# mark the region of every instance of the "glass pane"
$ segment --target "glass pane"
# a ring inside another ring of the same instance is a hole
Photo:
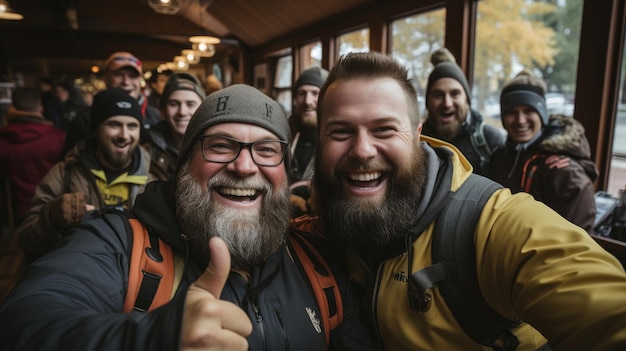
[[[301,59],[300,66],[304,69],[314,66],[318,66],[321,67],[322,51],[322,46],[320,40],[312,43],[304,45],[300,48],[300,57]]]
[[[369,28],[363,28],[340,35],[336,39],[335,43],[337,50],[337,58],[349,52],[365,52],[369,51],[369,39],[370,33]]]
[[[501,127],[499,99],[501,87],[523,69],[528,69],[546,82],[548,89],[546,100],[549,112],[573,116],[574,101],[582,12],[583,0],[534,0],[516,1],[484,0],[478,2],[475,55],[474,77],[472,92],[472,107],[480,111],[488,122]]]
[[[624,56],[621,66],[619,94],[619,101],[617,114],[615,122],[612,151],[612,155],[610,163],[610,168],[607,188],[607,192],[617,196],[620,189],[626,189],[626,88],[626,56]],[[626,45],[623,49],[626,50]]]
[[[420,111],[425,111],[425,93],[428,77],[432,70],[432,66],[430,62],[431,53],[440,48],[444,45],[445,33],[445,23],[446,9],[440,9],[395,20],[391,24],[391,55],[395,58],[407,68],[409,72],[409,77],[413,79],[416,85],[415,87],[418,93]]]
[[[293,65],[292,66],[293,59],[291,55],[280,57],[277,61],[276,66],[276,70],[274,82],[274,88],[290,88],[291,86],[292,75]]]

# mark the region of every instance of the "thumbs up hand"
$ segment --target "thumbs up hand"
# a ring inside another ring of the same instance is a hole
[[[252,325],[246,313],[238,306],[228,301],[223,301],[219,299],[222,290],[227,280],[230,270],[230,256],[227,246],[221,238],[212,238],[209,243],[210,254],[211,260],[207,268],[197,281],[190,286],[186,297],[181,336],[181,350],[248,350],[248,344],[246,338],[252,331]]]

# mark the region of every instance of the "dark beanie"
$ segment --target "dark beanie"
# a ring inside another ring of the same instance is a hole
[[[186,162],[197,138],[209,127],[223,123],[242,123],[255,125],[266,129],[275,134],[279,140],[287,141],[291,139],[290,127],[286,116],[281,106],[274,100],[254,87],[243,84],[236,84],[210,94],[202,103],[191,118],[183,138],[178,161],[179,166]],[[289,162],[286,157],[286,165]]]
[[[98,92],[94,97],[90,115],[91,123],[91,131],[94,132],[98,129],[99,125],[107,119],[114,116],[127,116],[136,118],[139,122],[140,126],[143,126],[143,119],[140,106],[138,104],[137,100],[131,96],[126,91],[116,88],[111,88]]]
[[[303,71],[299,77],[296,81],[293,87],[293,92],[297,91],[299,87],[306,84],[315,86],[321,88],[325,81],[329,73],[328,71],[322,68],[318,67],[313,67]]]
[[[524,70],[519,73],[510,81],[503,86],[500,98],[501,112],[501,118],[503,118],[507,111],[513,107],[523,105],[533,108],[539,115],[541,119],[543,127],[547,126],[549,117],[545,98],[546,86],[542,79],[535,77],[529,70]]]
[[[162,108],[166,105],[167,101],[172,93],[179,90],[186,90],[195,92],[202,100],[207,96],[199,80],[193,75],[186,73],[173,73],[168,79],[164,87],[163,92],[160,98],[159,103],[159,107]]]
[[[468,101],[471,105],[471,98],[469,85],[466,77],[464,73],[455,61],[454,57],[445,47],[434,52],[431,56],[431,62],[435,67],[429,76],[426,91],[426,100],[428,100],[428,95],[430,92],[433,84],[438,80],[444,78],[451,78],[459,82],[462,86],[465,92]]]

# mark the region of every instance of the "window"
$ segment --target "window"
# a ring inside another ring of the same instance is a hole
[[[501,126],[499,99],[501,87],[523,69],[531,70],[534,75],[543,79],[548,87],[547,101],[549,112],[573,116],[574,101],[582,12],[583,0],[557,0],[548,2],[543,0],[509,1],[490,0],[478,1],[477,21],[472,94],[472,107],[481,112],[488,123]]]
[[[315,41],[315,42],[304,45],[300,48],[300,66],[303,70],[313,66],[317,66],[321,67],[322,53],[322,46],[320,41]]]
[[[619,195],[619,189],[626,189],[626,88],[626,56],[623,54],[620,76],[620,85],[619,89],[617,114],[615,118],[613,141],[608,180],[607,187],[607,192],[614,195]]]
[[[278,58],[276,65],[274,80],[273,92],[275,100],[279,103],[288,116],[291,112],[292,103],[291,90],[293,65],[292,64],[294,58],[290,55]]]
[[[365,52],[369,51],[369,41],[370,33],[369,28],[364,28],[346,33],[338,36],[335,43],[337,50],[336,49],[337,55],[337,59],[349,52]]]
[[[445,9],[440,9],[399,19],[391,22],[391,55],[406,67],[409,72],[409,78],[413,79],[418,96],[419,106],[421,111],[425,111],[425,93],[428,77],[433,68],[430,62],[431,53],[440,48],[444,45],[445,25],[445,17],[446,13]]]

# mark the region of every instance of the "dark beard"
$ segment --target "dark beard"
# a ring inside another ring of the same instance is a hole
[[[181,170],[176,182],[177,215],[182,227],[188,238],[192,254],[208,261],[209,257],[208,242],[211,237],[216,236],[221,237],[226,243],[229,249],[231,257],[231,263],[234,268],[245,268],[262,263],[271,255],[276,252],[283,243],[289,226],[289,191],[287,183],[282,189],[273,190],[267,182],[260,180],[241,180],[218,174],[209,180],[208,188],[220,186],[251,184],[243,187],[257,188],[262,187],[265,193],[260,211],[253,212],[240,209],[234,209],[214,202],[210,193],[204,190],[192,177],[188,172],[188,167],[184,166]]]
[[[314,184],[320,207],[320,213],[323,217],[327,233],[334,235],[350,243],[372,247],[384,247],[397,240],[405,237],[414,222],[417,209],[422,193],[422,189],[426,175],[426,169],[424,153],[416,140],[414,147],[413,160],[411,168],[403,172],[391,174],[389,181],[390,189],[383,203],[373,203],[368,199],[356,199],[343,197],[341,188],[320,176],[320,172],[315,173]],[[316,163],[316,169],[320,169],[321,165]]]

